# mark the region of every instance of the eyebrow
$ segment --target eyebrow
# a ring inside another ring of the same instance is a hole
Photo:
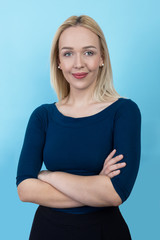
[[[96,47],[91,45],[90,46],[86,46],[82,48],[84,49],[91,48],[95,48],[96,50]],[[62,48],[61,49],[61,50],[66,49],[74,50],[73,49],[72,47],[64,47]]]

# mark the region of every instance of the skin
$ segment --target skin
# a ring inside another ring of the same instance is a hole
[[[99,174],[94,176],[80,176],[62,172],[41,171],[38,176],[38,179],[27,179],[21,182],[18,187],[18,193],[21,200],[25,202],[31,202],[51,207],[72,207],[88,205],[91,206],[119,206],[122,202],[119,196],[116,192],[110,180],[113,177],[120,174],[120,168],[125,167],[126,163],[118,163],[123,157],[123,155],[113,157],[116,151],[114,149],[107,157],[104,162],[103,168]],[[71,114],[77,117],[85,116],[89,111],[89,115],[94,114],[105,107],[110,105],[113,99],[111,99],[105,103],[96,103],[92,98],[92,93],[97,79],[97,75],[100,67],[102,67],[103,59],[100,50],[100,43],[97,35],[85,28],[80,26],[72,27],[65,30],[61,35],[59,41],[59,61],[60,71],[62,71],[65,78],[70,85],[70,94],[60,103],[58,105],[61,110],[69,115]],[[80,72],[87,72],[88,74],[84,79],[77,79],[71,74]],[[69,47],[73,49],[62,49],[62,48]],[[89,47],[84,49],[87,46],[94,46],[94,48]]]
[[[99,68],[102,65],[103,61],[100,51],[100,46],[98,36],[89,30],[83,27],[77,26],[79,27],[71,27],[65,30],[61,35],[59,41],[59,61],[60,61],[59,65],[67,82],[70,84],[70,94],[67,101],[68,104],[72,105],[72,107],[85,107],[94,102],[91,97],[91,94],[95,85]],[[73,77],[72,73],[76,73],[79,72],[86,72],[89,74],[85,78],[81,79],[77,79]],[[96,48],[90,48],[82,49],[87,46],[93,46]],[[70,47],[74,49],[61,49],[65,47]]]
[[[52,172],[47,170],[39,172],[38,179],[39,179],[55,187],[76,201],[78,201],[86,205],[95,207],[112,206],[119,206],[122,202],[120,198],[114,189],[111,183],[110,179],[121,172],[118,168],[122,168],[127,164],[123,163],[115,164],[123,158],[123,155],[120,155],[113,158],[113,156],[117,150],[113,150],[108,156],[105,161],[102,169],[99,175],[91,176],[79,176],[63,172]],[[108,198],[108,193],[110,195]]]

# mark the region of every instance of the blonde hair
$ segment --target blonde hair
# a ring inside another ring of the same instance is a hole
[[[94,19],[86,15],[82,15],[78,16],[72,16],[65,20],[63,24],[59,27],[55,35],[52,43],[50,61],[50,72],[51,84],[52,86],[55,90],[57,94],[58,100],[60,101],[67,96],[68,96],[70,90],[70,86],[69,84],[64,77],[62,71],[58,69],[59,53],[59,48],[58,46],[61,33],[66,29],[70,27],[77,26],[81,26],[86,28],[90,30],[96,34],[99,37],[101,54],[104,62],[104,66],[99,68],[98,77],[97,75],[97,80],[93,94],[93,98],[97,101],[100,102],[104,101],[109,98],[117,98],[121,97],[116,91],[113,85],[113,80],[111,64],[107,45],[104,34],[103,33],[101,29]]]

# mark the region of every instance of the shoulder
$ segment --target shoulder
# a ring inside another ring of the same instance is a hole
[[[31,114],[29,120],[31,122],[36,122],[38,123],[46,126],[48,122],[48,118],[50,111],[51,113],[52,107],[53,104],[42,104],[38,106],[31,112]]]
[[[119,102],[119,104],[117,108],[116,115],[118,117],[122,115],[123,116],[130,116],[132,118],[140,118],[141,120],[141,113],[140,109],[138,105],[134,100],[127,98],[121,98]]]
[[[121,98],[121,100],[119,106],[119,110],[125,109],[138,111],[140,112],[140,109],[138,105],[134,100],[127,98]]]
[[[42,104],[38,106],[32,111],[31,115],[36,115],[40,117],[41,117],[45,115],[50,111],[51,111],[52,107],[53,104]]]

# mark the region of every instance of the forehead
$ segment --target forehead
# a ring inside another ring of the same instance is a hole
[[[66,47],[80,48],[88,45],[93,45],[97,47],[98,49],[99,45],[99,39],[97,35],[90,30],[84,27],[80,26],[75,26],[77,27],[70,27],[64,30],[60,36],[59,41],[59,49],[60,49],[65,46]]]

